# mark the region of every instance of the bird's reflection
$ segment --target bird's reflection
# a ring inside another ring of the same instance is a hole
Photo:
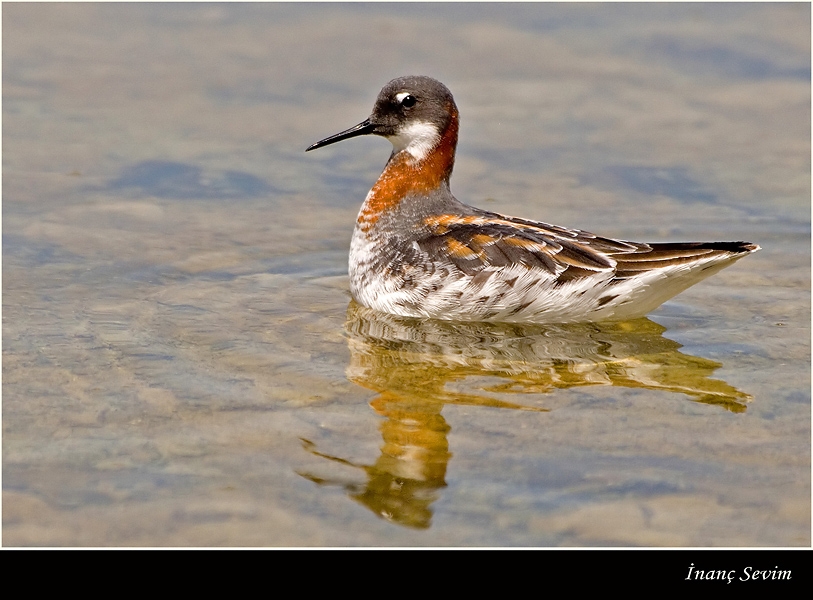
[[[384,443],[375,464],[358,464],[317,451],[312,442],[303,439],[306,449],[316,456],[359,469],[364,473],[364,481],[319,477],[310,473],[300,473],[320,485],[342,485],[351,497],[380,516],[409,527],[428,528],[432,519],[431,505],[445,483],[446,468],[451,455],[447,437],[450,427],[440,412],[446,404],[494,407],[543,412],[549,409],[523,403],[522,394],[543,394],[559,389],[592,385],[618,386],[680,393],[697,402],[714,405],[733,412],[744,412],[751,397],[722,381],[709,378],[721,363],[679,352],[680,344],[662,336],[665,328],[646,318],[625,322],[544,326],[416,320],[378,313],[351,303],[348,309],[346,325],[351,359],[346,371],[349,380],[378,393],[370,405],[385,419],[380,427]]]

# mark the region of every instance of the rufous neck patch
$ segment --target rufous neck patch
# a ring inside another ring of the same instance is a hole
[[[398,204],[409,194],[427,194],[440,187],[443,182],[448,182],[453,166],[458,135],[459,119],[457,111],[451,106],[449,123],[436,146],[428,152],[423,160],[418,160],[405,149],[392,155],[380,177],[368,194],[358,218],[358,225],[366,230],[376,222],[382,213]]]

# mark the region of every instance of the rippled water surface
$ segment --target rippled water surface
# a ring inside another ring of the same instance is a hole
[[[423,546],[798,546],[810,544],[810,11],[808,4],[481,5],[5,4],[3,16],[3,543],[12,546],[290,546],[313,545]],[[361,138],[305,155],[305,146],[365,119],[382,84],[404,74],[431,74],[452,88],[462,115],[458,160],[451,186],[458,198],[488,209],[640,241],[749,240],[764,248],[635,322],[542,327],[423,322],[377,314],[351,303],[346,275],[347,251],[356,211],[391,150],[385,139]]]

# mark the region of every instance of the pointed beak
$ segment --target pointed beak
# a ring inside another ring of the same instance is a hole
[[[305,151],[309,151],[338,142],[347,139],[358,136],[370,134],[374,132],[375,126],[369,118],[364,121],[344,131],[328,137],[309,146]]]

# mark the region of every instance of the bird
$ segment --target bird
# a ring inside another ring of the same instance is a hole
[[[387,138],[394,146],[385,167],[365,199],[358,214],[350,246],[348,271],[351,295],[358,304],[380,312],[422,319],[532,323],[562,323],[628,320],[644,316],[675,295],[761,247],[745,241],[722,242],[643,243],[613,239],[584,231],[482,210],[455,199],[450,188],[461,117],[451,92],[444,84],[428,76],[407,76],[394,79],[381,88],[370,116],[357,125],[310,145],[306,152],[357,136],[375,135]]]

